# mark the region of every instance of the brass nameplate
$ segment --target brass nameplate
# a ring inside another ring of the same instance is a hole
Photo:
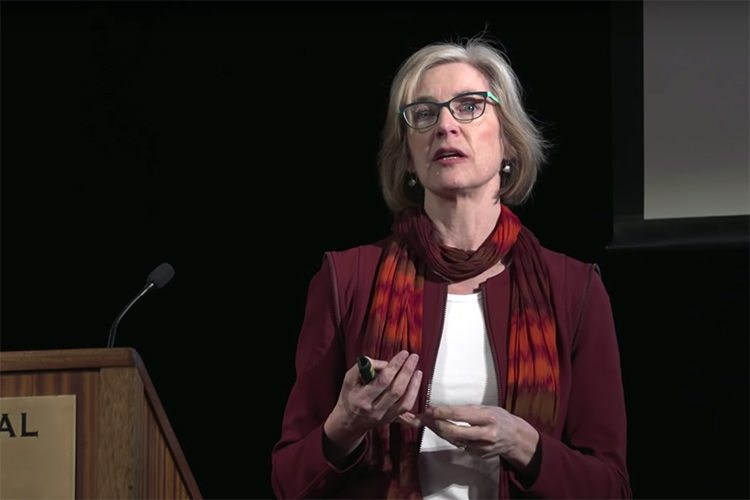
[[[76,395],[63,395],[58,396],[10,397],[0,398],[0,499],[24,500],[29,499],[75,499]]]

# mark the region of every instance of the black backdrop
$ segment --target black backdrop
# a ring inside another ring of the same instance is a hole
[[[629,421],[629,464],[637,498],[748,498],[748,249],[654,250],[607,254],[612,228],[611,5],[601,2],[380,3],[78,3],[2,2],[3,165],[2,180],[2,350],[104,347],[111,321],[141,287],[148,272],[165,260],[177,270],[173,282],[139,302],[120,324],[117,345],[134,347],[142,355],[203,494],[210,498],[270,498],[270,454],[294,374],[293,359],[309,279],[319,267],[323,252],[375,240],[388,232],[390,218],[379,195],[374,164],[390,80],[402,58],[427,42],[488,31],[502,42],[526,90],[525,103],[556,145],[531,202],[517,212],[547,247],[601,265],[614,308],[622,352]],[[618,15],[638,13],[632,3],[615,2]]]

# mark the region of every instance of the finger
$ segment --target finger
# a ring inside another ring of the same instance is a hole
[[[431,416],[437,420],[447,420],[456,422],[465,422],[473,426],[479,426],[494,423],[495,419],[494,415],[487,407],[479,405],[464,405],[462,406],[436,406],[429,409]]]
[[[389,362],[381,360],[376,360],[369,357],[365,357],[370,366],[366,374],[362,373],[362,367],[358,366],[360,373],[361,377],[361,381],[362,385],[367,385],[373,381],[377,377],[379,372],[385,368]],[[359,360],[358,358],[357,363],[359,365]]]
[[[371,363],[373,367],[376,371],[382,370],[384,368],[388,365],[388,361],[376,359],[372,358],[368,356],[365,356]]]
[[[345,375],[344,382],[351,387],[363,385],[360,374],[358,364],[355,362]],[[378,372],[382,371],[390,363],[387,361],[374,359],[369,357],[367,357],[370,361],[375,371]]]
[[[406,394],[402,398],[402,407],[403,411],[409,411],[413,412],[416,411],[417,401],[424,374],[421,370],[417,370],[417,371],[410,381]]]
[[[382,370],[388,365],[388,361],[383,360],[379,360],[373,359],[368,357],[372,364],[374,369],[377,371],[381,371]]]
[[[408,385],[402,396],[395,401],[391,406],[386,408],[386,418],[391,417],[391,415],[396,416],[409,412],[415,407],[415,404],[423,378],[423,373],[420,369],[413,373],[412,378],[408,381]]]
[[[359,367],[356,362],[346,372],[344,375],[344,384],[350,388],[352,388],[363,385],[362,378],[359,372]],[[376,372],[380,371],[388,365],[388,362],[377,359],[368,358]]]
[[[420,428],[421,424],[417,416],[411,412],[403,413],[396,417],[395,421],[396,421],[404,425],[410,426],[416,428]]]
[[[415,354],[411,354],[403,364],[400,370],[393,379],[390,384],[377,398],[373,403],[373,408],[379,411],[388,412],[407,392],[416,372],[416,367],[418,362],[419,356]],[[411,406],[402,409],[404,411],[410,410]],[[388,367],[381,372],[384,374]]]
[[[486,441],[487,433],[487,429],[483,427],[479,427],[462,425],[457,425],[445,420],[435,420],[427,423],[428,427],[439,436],[448,441],[454,443],[473,441]]]
[[[361,379],[358,365],[356,363],[351,367],[349,368],[345,374],[344,379],[344,385],[351,388],[361,384]]]
[[[409,357],[409,352],[404,350],[395,355],[380,371],[377,376],[367,387],[367,392],[369,393],[373,400],[389,387],[399,372],[404,363],[406,362]]]
[[[409,419],[408,423],[413,426],[418,427],[426,426],[427,427],[431,427],[433,420],[427,413],[416,414],[412,412],[407,412],[408,415],[413,415]]]

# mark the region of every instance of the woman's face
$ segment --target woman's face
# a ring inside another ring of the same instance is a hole
[[[425,130],[408,129],[407,143],[410,155],[410,171],[415,174],[425,189],[425,195],[443,198],[454,198],[467,195],[471,196],[483,191],[492,191],[493,197],[500,188],[500,169],[504,154],[504,148],[501,138],[501,130],[495,102],[487,98],[484,114],[468,123],[458,122],[446,107],[440,109],[436,124]],[[415,101],[445,102],[460,94],[491,90],[483,74],[467,63],[448,63],[433,68],[424,73],[417,89]],[[472,109],[470,101],[465,109]]]

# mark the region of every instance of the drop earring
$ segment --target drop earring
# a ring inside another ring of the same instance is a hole
[[[502,172],[506,174],[510,172],[511,171],[511,167],[510,160],[505,160],[505,163],[501,170]]]
[[[417,185],[416,176],[412,173],[408,174],[410,175],[408,182],[407,181],[408,186],[413,187]]]

